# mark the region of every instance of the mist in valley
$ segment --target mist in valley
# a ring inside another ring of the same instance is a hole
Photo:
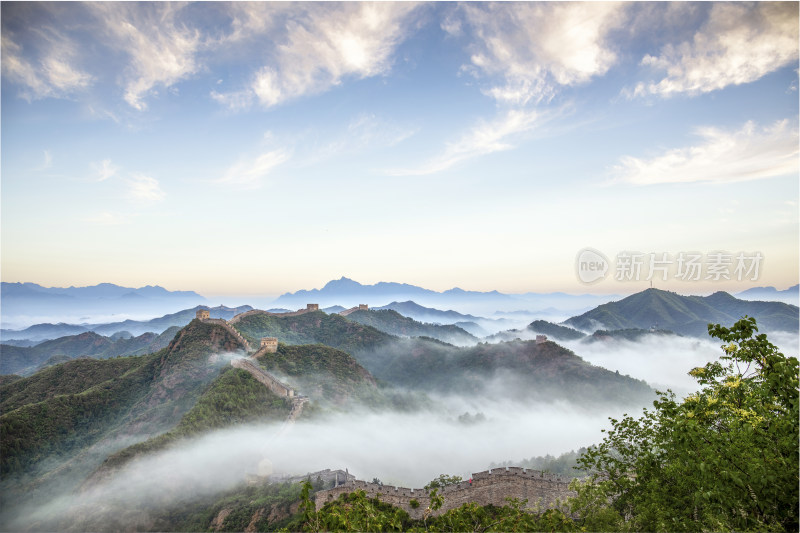
[[[324,404],[309,417],[286,427],[283,423],[251,424],[218,430],[138,458],[109,473],[86,482],[86,472],[71,474],[48,487],[49,479],[29,499],[3,511],[2,530],[84,530],[95,524],[120,524],[120,528],[149,527],[146,517],[244,485],[249,477],[280,479],[328,469],[347,469],[360,480],[380,479],[384,484],[420,488],[442,473],[466,478],[494,463],[515,462],[532,456],[557,455],[600,442],[610,424],[607,418],[639,413],[650,401],[626,404],[597,402],[593,404],[521,390],[527,384],[505,368],[479,379],[479,387],[465,385],[441,389],[447,392],[424,391],[429,401],[422,408],[418,403],[403,411],[352,402],[336,405]],[[681,397],[698,388],[687,372],[722,355],[717,339],[649,335],[639,341],[557,341],[591,364],[641,380],[658,390],[671,389]],[[797,355],[798,336],[790,333],[769,334],[769,338],[789,355]],[[242,353],[219,352],[204,360],[210,368],[223,368]],[[409,357],[405,347],[411,339],[399,339],[383,354],[387,357]],[[393,387],[393,394],[418,395],[420,391]],[[533,338],[536,333],[521,329],[519,338]],[[278,375],[291,384],[293,377]]]
[[[600,441],[600,430],[608,425],[607,416],[621,416],[622,410],[588,411],[565,402],[527,403],[513,401],[487,401],[467,395],[435,397],[436,410],[410,413],[381,412],[355,407],[345,412],[332,412],[322,418],[297,423],[281,433],[282,424],[255,424],[216,431],[165,450],[138,458],[107,477],[87,483],[81,489],[56,492],[42,493],[39,501],[29,501],[13,510],[6,509],[5,529],[81,529],[102,516],[136,521],[147,513],[212,495],[243,484],[248,475],[271,475],[279,480],[283,475],[299,475],[326,469],[347,469],[359,479],[371,480],[377,476],[384,484],[420,488],[443,472],[468,478],[471,473],[484,470],[493,462],[547,454],[555,455]],[[465,413],[470,413],[471,424],[458,420]]]

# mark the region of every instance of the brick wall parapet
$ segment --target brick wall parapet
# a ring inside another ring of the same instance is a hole
[[[532,470],[515,467],[508,467],[480,472],[472,475],[472,483],[465,481],[440,488],[439,493],[444,497],[444,503],[441,509],[433,514],[437,515],[459,507],[465,503],[473,502],[482,505],[492,504],[498,506],[507,505],[507,498],[527,500],[527,509],[544,509],[553,507],[573,494],[568,488],[568,480],[554,475]],[[340,495],[362,489],[370,498],[378,497],[385,502],[404,509],[413,518],[421,518],[430,502],[427,490],[381,485],[360,480],[352,480],[338,487],[325,491],[318,492],[316,496],[316,506],[319,511],[325,503],[336,500]],[[412,499],[417,501],[419,505],[414,508],[410,503]]]

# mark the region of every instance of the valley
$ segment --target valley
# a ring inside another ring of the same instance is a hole
[[[316,303],[288,312],[264,311],[245,306],[237,313],[202,306],[148,322],[157,330],[132,337],[118,331],[108,338],[91,331],[22,346],[1,345],[4,377],[0,383],[2,491],[9,504],[0,514],[4,527],[26,530],[44,527],[75,532],[117,524],[120,529],[192,527],[223,529],[245,522],[271,530],[297,519],[300,489],[284,480],[308,478],[316,489],[333,489],[331,498],[358,488],[329,480],[315,484],[313,473],[340,468],[364,479],[379,478],[398,486],[420,486],[440,472],[471,474],[475,465],[510,464],[532,455],[549,456],[593,445],[610,418],[650,404],[656,396],[652,373],[644,381],[638,368],[613,355],[636,349],[643,356],[654,349],[653,343],[683,343],[683,364],[692,364],[690,337],[657,328],[575,329],[591,321],[600,325],[629,326],[621,317],[601,323],[598,316],[672,316],[672,324],[690,324],[703,314],[676,295],[647,292],[636,295],[558,324],[539,319],[480,339],[455,325],[419,322],[392,309],[371,309],[366,305],[322,311]],[[730,312],[755,310],[780,327],[790,323],[792,308],[732,302],[717,296],[705,305],[722,302]],[[364,487],[392,503],[393,489],[367,483]],[[510,484],[499,490],[527,498],[534,493]],[[261,506],[243,505],[242,495],[258,491]],[[183,326],[168,325],[193,311],[195,317]],[[449,319],[480,321],[481,317],[455,313]],[[460,506],[444,491],[450,510]],[[682,388],[679,376],[665,384]],[[412,518],[422,514],[403,503]],[[712,347],[693,356],[710,357]],[[88,505],[106,509],[87,512]],[[567,494],[565,480],[559,494]]]

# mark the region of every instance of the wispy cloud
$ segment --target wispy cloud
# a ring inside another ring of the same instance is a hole
[[[456,142],[448,143],[442,154],[418,168],[391,170],[388,174],[397,175],[422,175],[431,174],[448,169],[461,162],[475,157],[501,151],[513,149],[521,136],[535,127],[540,116],[536,111],[524,110],[511,110],[491,122],[482,121]]]
[[[182,5],[170,3],[101,3],[89,4],[103,24],[111,45],[129,55],[130,61],[124,75],[125,101],[136,110],[145,110],[147,105],[144,99],[155,92],[158,87],[168,88],[195,73],[200,68],[195,57],[201,45],[200,32],[183,25],[178,19]]]
[[[579,3],[501,3],[494,4],[467,4],[463,6],[464,24],[450,17],[442,28],[454,34],[469,32],[473,38],[471,64],[463,67],[477,77],[488,76],[492,84],[483,92],[503,104],[522,105],[550,100],[559,87],[585,83],[595,76],[605,74],[616,60],[616,55],[606,41],[609,31],[621,25],[626,20],[625,4],[599,2]]]
[[[67,37],[52,28],[47,27],[36,31],[40,50],[24,54],[23,47],[12,40],[13,36],[4,31],[2,38],[2,73],[11,81],[20,85],[20,96],[28,101],[52,97],[64,97],[89,86],[93,81],[93,77],[74,65],[76,58],[76,47]]]
[[[752,82],[777,69],[798,61],[798,29],[797,4],[790,2],[758,2],[754,4],[746,3],[715,3],[710,10],[709,20],[694,36],[692,40],[676,45],[666,45],[658,56],[646,55],[641,62],[643,66],[667,73],[660,81],[642,82],[623,93],[630,97],[639,97],[649,95],[668,97],[680,94],[696,95],[722,89],[728,86]]]
[[[256,102],[265,107],[276,106],[288,100],[325,91],[341,83],[346,78],[361,79],[383,74],[391,68],[393,50],[409,35],[411,16],[417,5],[413,3],[360,3],[295,4],[285,23],[287,32],[283,41],[273,43],[274,58],[255,72],[249,85],[241,90],[229,93],[211,92],[214,99],[235,109],[240,109]]]
[[[783,120],[766,127],[760,127],[749,121],[739,130],[729,131],[710,127],[698,128],[695,133],[702,140],[698,145],[670,150],[650,158],[624,157],[612,170],[615,182],[625,182],[637,185],[647,185],[663,183],[714,182],[721,183],[760,179],[798,173],[798,130],[790,128],[788,120]]]
[[[142,174],[132,174],[127,181],[128,198],[135,203],[144,204],[151,204],[163,201],[166,195],[160,186],[159,182],[155,178]]]
[[[260,154],[256,158],[242,160],[231,166],[222,178],[218,180],[218,183],[240,187],[246,189],[252,189],[260,187],[264,179],[277,167],[289,159],[290,155],[285,149],[277,149]]]
[[[112,163],[110,159],[101,160],[103,161],[91,163],[90,166],[96,177],[97,181],[104,181],[113,176],[118,172],[119,168]]]

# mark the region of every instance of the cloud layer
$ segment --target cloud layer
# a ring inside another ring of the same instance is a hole
[[[621,158],[619,164],[612,169],[615,180],[640,185],[650,185],[660,183],[717,182],[722,183],[766,178],[794,174],[798,172],[798,130],[790,127],[787,119],[762,128],[750,121],[737,130],[727,130],[711,127],[698,128],[695,133],[702,141],[692,146],[668,150],[661,154],[648,158],[641,158],[629,156]]]
[[[353,3],[300,6],[290,14],[285,23],[286,37],[272,44],[273,57],[270,62],[257,70],[248,86],[240,91],[226,94],[214,91],[211,96],[232,108],[246,107],[253,99],[265,107],[276,106],[288,100],[322,92],[340,84],[345,78],[360,79],[384,74],[391,68],[393,51],[409,34],[409,22],[416,7],[415,3]],[[254,26],[245,22],[241,28]]]
[[[520,105],[550,101],[559,87],[585,83],[595,76],[604,75],[615,62],[617,56],[607,41],[608,33],[623,23],[626,17],[624,4],[599,3],[524,3],[468,4],[464,5],[465,24],[474,36],[468,70],[500,80],[485,90],[486,94],[503,103]],[[444,27],[453,32],[461,32],[463,25],[454,25]]]
[[[641,61],[642,65],[656,71],[662,71],[666,73],[662,80],[637,84],[631,95],[636,96],[655,95],[666,97],[682,94],[694,95],[718,90],[731,85],[738,85],[752,82],[798,59],[798,43],[797,4],[790,2],[760,2],[754,5],[743,3],[717,3],[712,6],[708,22],[694,36],[691,41],[666,45],[657,56],[645,55]]]

